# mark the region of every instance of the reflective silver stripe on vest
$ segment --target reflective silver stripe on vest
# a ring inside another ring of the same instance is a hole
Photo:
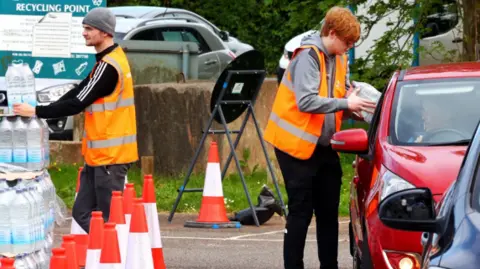
[[[120,138],[115,138],[104,140],[87,141],[87,147],[90,149],[95,149],[113,147],[122,145],[137,142],[136,135],[128,135],[130,136],[118,137]]]
[[[89,112],[102,112],[110,110],[114,110],[121,107],[126,107],[134,105],[134,98],[128,98],[126,99],[122,99],[121,98],[119,102],[109,102],[101,104],[93,104],[88,107],[87,107],[86,111]]]
[[[270,120],[274,122],[281,128],[295,136],[299,138],[314,144],[316,144],[319,138],[319,137],[316,136],[303,131],[292,125],[286,121],[282,119],[277,115],[273,112],[272,112],[270,116]]]

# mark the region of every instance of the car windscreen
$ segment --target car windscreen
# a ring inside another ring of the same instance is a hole
[[[416,81],[406,81],[398,83],[394,99],[390,120],[390,143],[397,145],[433,146],[454,145],[468,145],[480,117],[480,112],[478,108],[480,103],[480,79],[472,78],[441,79]]]

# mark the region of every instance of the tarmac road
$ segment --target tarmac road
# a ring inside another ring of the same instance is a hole
[[[164,256],[167,269],[237,269],[241,268],[258,269],[276,269],[283,268],[283,241],[284,221],[279,217],[275,217],[260,227],[252,226],[243,226],[239,229],[232,228],[224,229],[213,229],[187,228],[183,227],[185,220],[195,220],[197,216],[176,213],[171,224],[167,222],[167,214],[159,215]],[[348,219],[341,219],[339,242],[339,268],[344,269],[351,269],[352,260],[349,252],[348,237]],[[315,236],[315,222],[313,218],[308,234],[304,260],[306,269],[319,268]],[[70,221],[62,227],[56,229],[55,243],[57,247],[61,242],[61,235],[70,232]]]

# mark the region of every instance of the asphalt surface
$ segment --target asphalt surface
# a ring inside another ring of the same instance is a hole
[[[183,227],[185,220],[195,220],[197,215],[186,215],[176,213],[171,224],[167,220],[168,214],[161,214],[159,217],[164,256],[167,269],[236,269],[240,268],[259,269],[276,269],[283,268],[283,241],[284,221],[279,217],[274,217],[260,227],[252,226],[243,226],[239,229],[235,228],[215,229],[187,228]],[[339,251],[339,268],[344,269],[351,269],[352,260],[349,252],[348,241],[348,219],[340,219]],[[319,269],[317,254],[315,231],[315,220],[312,219],[306,244],[304,260],[306,269]],[[56,229],[55,236],[55,246],[60,246],[62,235],[70,232],[70,221],[63,226]]]

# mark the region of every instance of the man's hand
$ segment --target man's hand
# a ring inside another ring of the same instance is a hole
[[[359,112],[364,111],[369,113],[373,113],[375,109],[376,105],[376,103],[372,101],[358,97],[358,95],[359,89],[355,89],[353,90],[352,90],[347,99],[348,103],[348,109],[354,112]]]
[[[35,108],[32,106],[28,104],[24,103],[16,103],[18,104],[13,104],[13,110],[14,114],[21,116],[27,117],[31,117],[35,116]]]

